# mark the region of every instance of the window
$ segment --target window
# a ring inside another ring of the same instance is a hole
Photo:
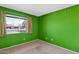
[[[5,27],[6,34],[10,34],[19,33],[27,33],[28,31],[28,21],[26,17],[26,19],[23,17],[16,16],[12,15],[6,15],[5,20],[6,25],[5,23],[5,25],[6,29]]]

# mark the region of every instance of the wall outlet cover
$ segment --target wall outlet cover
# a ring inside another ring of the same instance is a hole
[[[52,41],[55,39],[51,38],[51,42]]]
[[[22,40],[27,40],[25,38]]]

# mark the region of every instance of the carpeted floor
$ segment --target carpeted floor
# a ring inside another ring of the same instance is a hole
[[[35,40],[29,43],[25,43],[25,44],[14,47],[6,49],[0,50],[0,53],[3,54],[75,54],[75,52],[71,51],[68,50],[55,45],[51,44],[48,43],[40,40]]]

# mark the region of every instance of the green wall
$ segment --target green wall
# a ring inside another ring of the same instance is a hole
[[[28,17],[28,16],[32,17],[32,34],[24,33],[16,34],[12,34],[6,35],[2,37],[0,37],[0,48],[8,47],[13,45],[20,44],[21,43],[30,41],[38,38],[38,17],[28,14],[18,11],[11,9],[0,6],[0,11],[3,10],[1,11],[5,11],[5,13],[11,14],[24,17]]]
[[[3,7],[0,6],[0,11],[2,10],[6,12],[7,13],[20,16],[26,17],[31,16],[32,18],[33,25],[32,34],[23,33],[17,34],[6,35],[2,37],[0,37],[0,48],[2,48],[18,44],[25,42],[27,42],[38,38],[42,40],[46,41],[50,43],[58,45],[62,47],[67,48],[71,50],[79,52],[79,5],[76,5],[74,6],[60,10],[54,12],[38,17],[31,15],[18,11],[11,9],[10,9]]]
[[[51,43],[61,46],[65,48],[67,48],[71,50],[79,52],[79,5],[77,5],[67,8],[57,11],[50,13],[46,15],[41,16],[39,22],[39,37],[40,39],[48,42]]]

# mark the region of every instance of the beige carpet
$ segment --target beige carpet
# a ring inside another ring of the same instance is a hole
[[[55,45],[51,44],[48,43],[40,40],[35,40],[29,43],[26,43],[22,45],[16,46],[11,48],[0,50],[0,54],[75,54],[75,52],[71,51],[68,50]]]

